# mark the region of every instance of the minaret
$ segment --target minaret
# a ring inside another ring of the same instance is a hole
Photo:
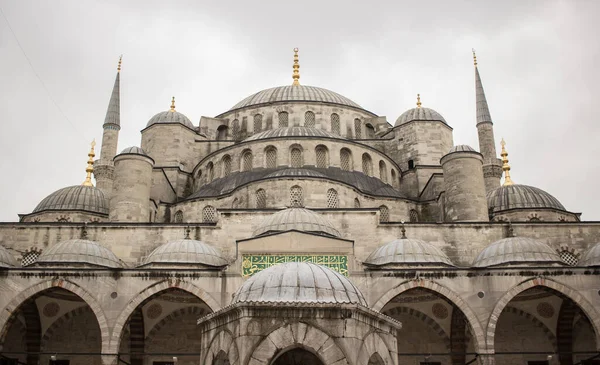
[[[100,153],[100,158],[94,171],[94,175],[97,183],[97,187],[103,191],[108,198],[111,195],[113,183],[113,174],[114,170],[113,159],[116,155],[117,151],[118,136],[120,128],[120,74],[122,59],[122,55],[119,60],[116,78],[110,100],[103,127],[103,132],[102,143]]]
[[[495,141],[493,128],[493,124],[477,65],[477,61],[474,49],[473,56],[475,68],[476,94],[476,112],[478,136],[480,151],[483,157],[483,170],[486,192],[492,191],[500,186],[500,180],[502,176],[502,170],[500,161],[497,157],[495,145]]]

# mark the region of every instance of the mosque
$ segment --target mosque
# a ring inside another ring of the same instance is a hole
[[[196,125],[176,107],[174,97],[169,109],[151,117],[141,131],[141,145],[119,149],[121,61],[117,73],[104,122],[98,160],[92,143],[85,182],[52,192],[18,222],[0,223],[0,364],[168,365],[185,364],[226,365],[453,365],[464,364],[551,365],[600,364],[600,222],[584,222],[551,194],[539,188],[512,182],[506,144],[497,140],[475,55],[475,120],[480,146],[454,145],[452,124],[435,110],[422,105],[419,95],[415,107],[402,112],[393,123],[334,91],[301,84],[298,49],[294,50],[292,84],[258,91],[215,117],[201,117]]]

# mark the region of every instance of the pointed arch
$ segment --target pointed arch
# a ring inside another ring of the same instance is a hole
[[[215,360],[219,359],[228,360],[230,365],[236,365],[240,364],[238,348],[232,333],[227,330],[223,330],[214,336],[210,344],[207,352],[201,364],[212,365],[218,365]]]
[[[374,332],[371,332],[363,338],[362,343],[357,360],[356,364],[373,365],[377,365],[392,364],[396,363],[393,359],[395,350],[390,351],[388,348],[389,344],[378,334]]]

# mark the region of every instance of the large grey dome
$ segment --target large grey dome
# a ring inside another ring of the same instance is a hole
[[[60,242],[46,249],[39,257],[35,264],[45,265],[78,266],[82,264],[110,268],[121,268],[122,264],[112,251],[107,248],[102,246],[96,242],[83,239],[73,239]]]
[[[254,231],[253,236],[258,236],[266,233],[275,232],[281,232],[293,230],[322,234],[330,236],[339,237],[340,233],[325,217],[308,209],[302,208],[289,208],[280,211],[266,218]]]
[[[144,261],[142,266],[150,265],[155,266],[200,265],[216,267],[224,267],[229,263],[223,256],[220,250],[215,247],[201,241],[189,239],[183,239],[164,244],[158,247],[149,254]]]
[[[447,123],[443,116],[436,111],[432,109],[423,107],[416,107],[418,108],[413,108],[406,111],[395,121],[395,127],[412,121],[440,121],[446,124]]]
[[[587,250],[582,256],[578,263],[579,266],[600,266],[600,243],[596,243],[596,244]]]
[[[75,185],[58,190],[49,195],[39,203],[32,213],[36,213],[51,210],[79,210],[106,215],[109,213],[108,200],[105,196],[102,190],[92,186]]]
[[[369,255],[363,264],[377,266],[388,265],[419,266],[454,266],[446,254],[432,244],[416,239],[401,238],[392,241],[378,248]]]
[[[161,112],[153,116],[148,122],[146,128],[151,126],[155,124],[181,124],[191,129],[194,129],[194,126],[190,120],[183,114],[176,111],[171,111],[167,111]]]
[[[290,303],[330,303],[335,304],[354,303],[366,306],[368,305],[361,292],[349,279],[326,267],[311,263],[288,262],[273,266],[254,275],[243,284],[234,295],[232,303],[244,302],[259,303],[285,302]]]
[[[16,267],[18,265],[17,262],[14,257],[7,249],[0,245],[0,268]]]
[[[250,141],[270,138],[283,137],[318,137],[333,138],[340,139],[341,137],[325,130],[309,127],[293,126],[295,127],[285,127],[268,130],[254,134],[243,141]]]
[[[317,87],[301,85],[287,85],[263,90],[249,96],[233,106],[230,111],[243,108],[278,102],[320,102],[345,106],[362,109],[361,106],[349,99],[339,94],[329,90]]]
[[[484,267],[504,265],[540,264],[544,265],[553,264],[564,264],[557,252],[545,243],[526,237],[511,237],[499,240],[491,244],[487,247],[478,255],[473,264],[474,267]]]
[[[315,170],[298,168],[287,168],[285,169],[277,170],[265,176],[264,178],[287,177],[314,177],[325,178],[326,176],[320,172]]]
[[[511,209],[549,208],[566,211],[565,207],[554,197],[545,191],[535,187],[524,185],[515,184],[511,185],[502,186],[487,193],[487,198],[488,206],[495,212]]]

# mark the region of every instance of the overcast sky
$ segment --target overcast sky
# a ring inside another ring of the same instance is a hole
[[[83,182],[90,140],[101,142],[103,122],[115,76],[118,57],[123,54],[121,82],[121,129],[118,149],[140,144],[140,131],[154,114],[168,109],[171,95],[176,97],[178,110],[186,115],[197,125],[201,116],[216,116],[254,92],[271,87],[291,84],[293,47],[300,48],[301,83],[331,89],[392,122],[404,111],[415,106],[415,95],[420,92],[423,104],[440,112],[454,129],[454,144],[468,144],[478,149],[475,121],[475,89],[471,48],[475,48],[494,125],[497,145],[505,137],[514,182],[540,187],[558,198],[568,210],[583,213],[582,220],[600,220],[598,199],[600,122],[597,105],[600,94],[600,44],[598,40],[600,1],[384,1],[378,2],[322,1],[58,1],[0,0],[4,17],[0,17],[0,221],[17,221],[17,213],[30,213],[41,199],[59,188]],[[7,18],[16,36],[8,29]]]

